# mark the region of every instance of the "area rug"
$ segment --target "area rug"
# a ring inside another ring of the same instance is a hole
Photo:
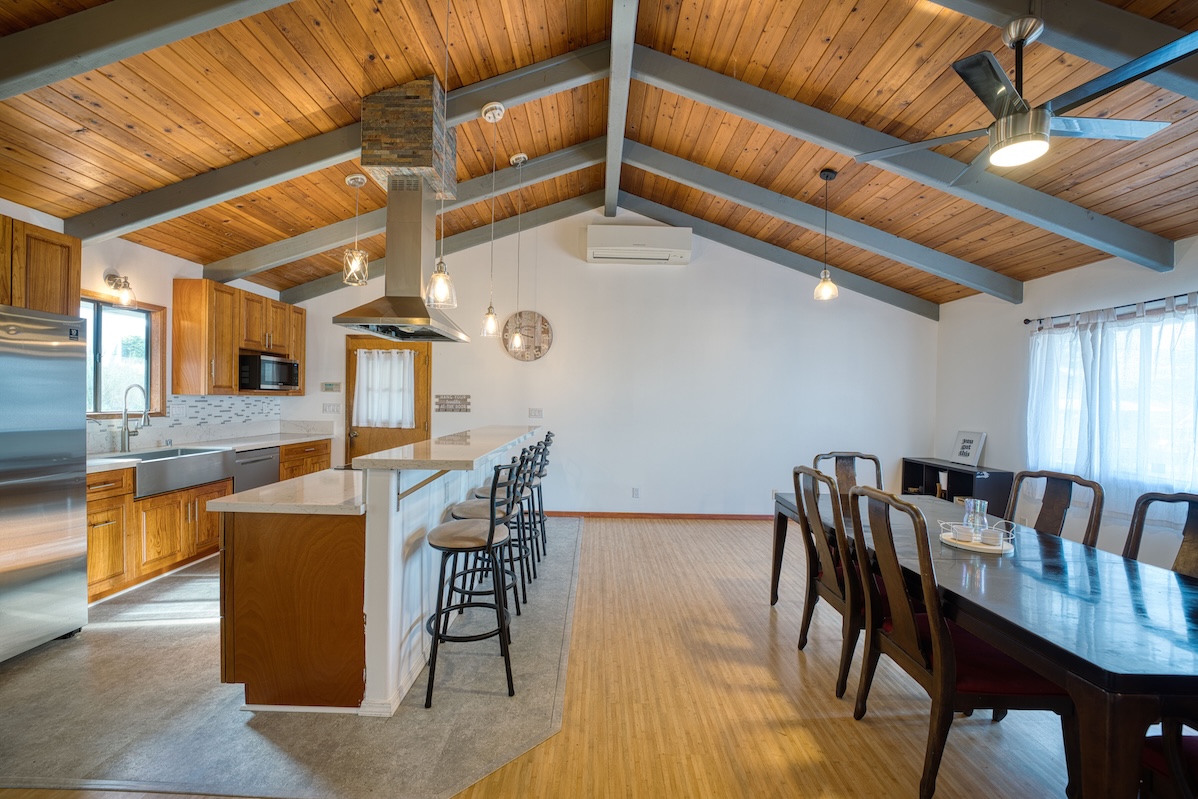
[[[0,665],[0,787],[121,789],[159,792],[304,799],[386,797],[419,799],[451,796],[560,730],[582,528],[579,518],[549,519],[549,548],[520,616],[513,619],[512,665],[517,695],[508,698],[497,639],[442,646],[432,709],[423,708],[427,668],[391,719],[312,713],[255,713],[242,710],[243,688],[219,682],[219,572],[215,557],[91,607],[89,625],[75,639],[53,642]]]

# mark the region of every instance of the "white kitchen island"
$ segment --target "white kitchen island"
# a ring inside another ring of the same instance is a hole
[[[448,508],[488,481],[496,464],[507,461],[539,428],[532,426],[488,426],[354,458],[354,471],[329,470],[210,501],[207,509],[227,513],[222,553],[222,681],[246,683],[247,706],[256,709],[339,711],[378,716],[391,716],[427,661],[429,641],[423,625],[435,608],[438,560],[424,541],[427,532],[444,520]],[[359,601],[365,617],[364,632],[354,609]],[[336,574],[324,567],[336,563]],[[365,669],[364,687],[359,666]]]

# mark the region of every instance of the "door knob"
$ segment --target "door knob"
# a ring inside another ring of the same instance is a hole
[[[357,431],[350,430],[349,435],[350,438],[355,438],[359,435]]]

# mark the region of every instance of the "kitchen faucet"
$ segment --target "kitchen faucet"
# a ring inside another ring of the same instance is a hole
[[[136,436],[140,428],[150,426],[148,406],[148,397],[144,387],[138,384],[131,384],[126,390],[124,397],[124,404],[122,414],[120,449],[122,453],[130,451],[129,440],[131,436]],[[138,389],[143,394],[143,411],[141,421],[137,429],[131,430],[129,426],[128,399],[129,392],[134,389]]]

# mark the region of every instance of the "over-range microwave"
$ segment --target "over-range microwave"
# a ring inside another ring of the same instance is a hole
[[[299,388],[299,365],[296,361],[260,354],[241,354],[239,360],[239,389],[244,390],[276,390],[285,391]]]

